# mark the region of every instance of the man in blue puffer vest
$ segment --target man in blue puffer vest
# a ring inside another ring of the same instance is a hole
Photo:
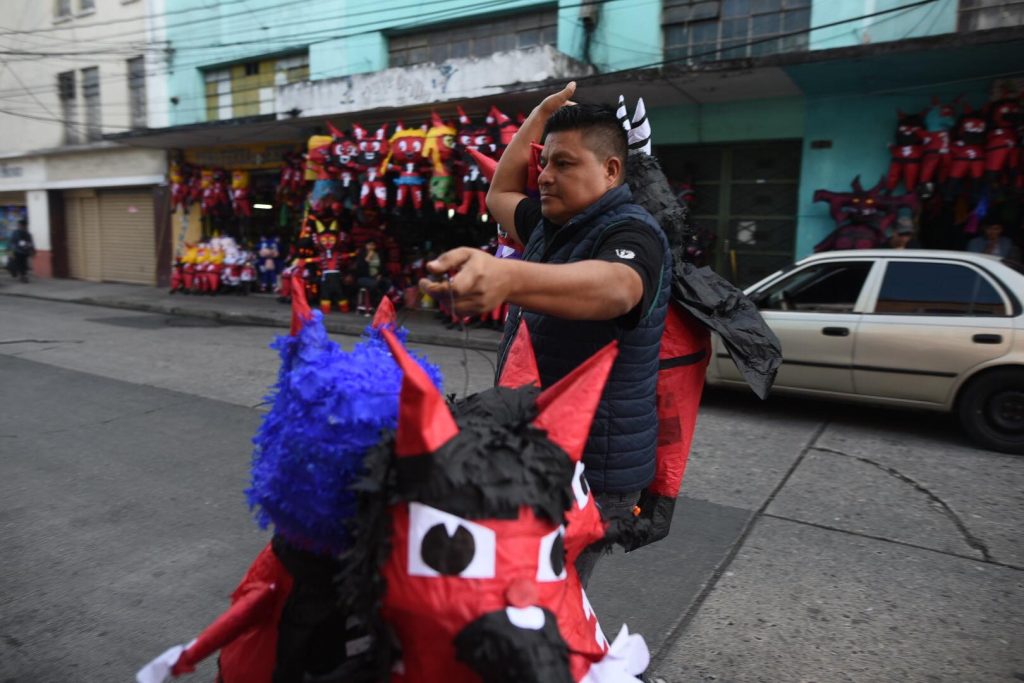
[[[492,310],[505,301],[511,304],[497,364],[499,376],[511,341],[523,318],[529,327],[543,386],[550,386],[612,340],[619,341],[619,353],[596,414],[584,455],[587,479],[606,518],[610,519],[631,514],[644,488],[654,479],[658,424],[656,393],[659,347],[665,323],[672,268],[667,240],[653,216],[632,202],[631,192],[624,183],[627,136],[611,107],[571,104],[574,82],[536,106],[502,156],[487,196],[488,209],[514,240],[525,245],[522,260],[499,260],[477,249],[461,248],[444,253],[426,267],[434,274],[458,271],[448,282],[421,282],[421,287],[436,298],[452,296],[457,312],[467,315]],[[544,144],[538,183],[540,202],[524,195],[531,156],[530,141],[540,138]],[[599,555],[597,551],[583,554],[576,564],[585,585]]]

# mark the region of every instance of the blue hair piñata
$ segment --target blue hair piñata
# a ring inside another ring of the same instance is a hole
[[[296,336],[280,336],[271,345],[282,358],[277,382],[267,400],[272,403],[253,440],[252,484],[245,494],[262,529],[272,524],[276,532],[297,547],[325,554],[336,554],[347,548],[349,540],[345,522],[356,513],[355,495],[349,488],[361,476],[364,453],[379,441],[383,430],[396,428],[402,374],[377,330],[369,327],[350,353],[328,338],[320,311],[315,311]],[[438,368],[418,356],[417,360],[440,389],[442,379]],[[404,329],[395,332],[404,343],[408,333]]]

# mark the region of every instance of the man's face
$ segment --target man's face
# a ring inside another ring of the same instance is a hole
[[[995,241],[999,239],[1003,232],[1003,226],[999,224],[991,224],[986,226],[984,230],[987,239],[991,241]]]
[[[596,201],[615,185],[621,173],[621,164],[616,162],[614,157],[607,160],[600,160],[586,145],[580,130],[552,132],[547,136],[541,158],[542,171],[538,178],[543,217],[558,225],[562,225]]]
[[[911,239],[911,233],[895,233],[890,240],[890,247],[897,249],[902,249],[907,248]]]

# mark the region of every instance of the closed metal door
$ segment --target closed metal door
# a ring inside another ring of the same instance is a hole
[[[99,204],[94,192],[90,191],[70,191],[65,193],[65,213],[69,274],[73,278],[94,281],[101,281],[103,255],[100,240],[100,227]]]
[[[740,143],[724,145],[660,145],[655,150],[669,180],[679,187],[688,186],[692,188],[691,219],[696,226],[712,231],[717,236],[708,262],[716,272],[740,286],[746,286],[791,263],[794,257],[801,155],[801,141],[781,141]]]
[[[156,254],[155,231],[152,190],[104,190],[99,192],[99,210],[101,225],[101,243],[103,254],[101,278],[106,281],[153,285],[156,281]]]

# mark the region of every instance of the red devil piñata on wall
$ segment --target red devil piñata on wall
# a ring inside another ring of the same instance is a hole
[[[378,207],[383,210],[387,202],[387,188],[380,170],[380,165],[389,152],[389,143],[387,135],[387,124],[382,124],[372,137],[358,124],[354,124],[352,128],[359,152],[353,163],[362,173],[362,183],[360,193],[360,206],[365,207],[375,202]]]
[[[426,180],[425,174],[429,168],[423,154],[427,132],[426,127],[406,129],[399,121],[395,132],[390,139],[388,152],[381,164],[380,171],[384,175],[390,170],[397,171],[398,175],[394,180],[396,188],[396,196],[394,208],[396,213],[409,204],[410,200],[415,211],[419,213],[423,208],[424,187]]]
[[[900,110],[895,145],[890,145],[891,161],[887,175],[886,184],[887,189],[892,191],[902,182],[907,191],[912,191],[916,189],[920,174],[924,148],[925,133],[923,117],[918,114],[906,114]]]

